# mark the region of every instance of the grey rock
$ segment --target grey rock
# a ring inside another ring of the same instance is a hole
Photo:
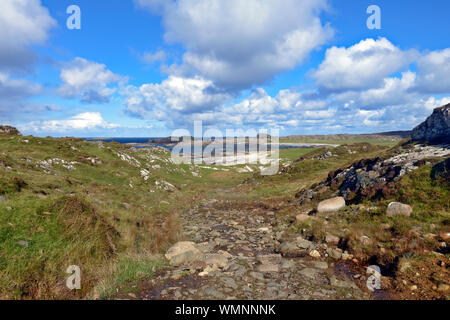
[[[21,134],[18,129],[17,129],[14,127],[2,125],[0,125],[0,134],[15,135],[21,135]]]
[[[432,115],[427,118],[424,122],[413,129],[411,135],[412,139],[417,141],[440,142],[446,142],[450,141],[450,104],[434,109]]]
[[[447,158],[447,159],[433,166],[431,174],[432,179],[437,180],[435,179],[442,178],[448,181],[449,183],[450,181],[450,158]]]
[[[329,234],[327,234],[325,240],[327,244],[331,244],[336,245],[338,244],[340,239],[339,238],[339,237]]]
[[[302,249],[313,249],[315,247],[313,242],[312,244],[312,242],[305,239],[298,238],[296,242],[298,247]]]
[[[337,197],[329,199],[323,201],[318,204],[317,211],[320,213],[329,213],[336,212],[340,210],[346,206],[345,199],[342,197]]]
[[[334,259],[338,260],[342,258],[342,253],[339,251],[332,248],[328,248],[326,251],[329,256]]]
[[[386,213],[389,217],[398,216],[396,215],[410,216],[413,210],[411,207],[411,206],[397,202],[390,202],[388,206],[386,212]]]
[[[283,257],[293,258],[298,257],[303,257],[308,255],[308,251],[304,249],[302,249],[298,247],[296,242],[283,242],[279,247],[278,249],[280,253],[281,253]]]
[[[16,243],[19,245],[24,247],[28,247],[29,245],[28,241],[22,240],[20,240]]]

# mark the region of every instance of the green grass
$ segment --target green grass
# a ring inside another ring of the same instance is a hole
[[[112,261],[127,261],[132,265],[131,257],[139,257],[138,264],[154,254],[164,252],[179,236],[178,214],[206,197],[214,195],[215,189],[239,184],[249,174],[239,174],[234,170],[215,170],[209,166],[175,165],[170,161],[170,152],[161,148],[136,151],[126,146],[115,143],[103,143],[103,147],[77,139],[56,139],[0,135],[0,194],[5,201],[0,202],[0,298],[80,298],[89,294],[104,277],[102,269]],[[65,289],[66,269],[71,264],[79,265],[84,275],[82,291],[75,294]],[[67,162],[75,162],[73,171],[58,162],[44,168],[41,162],[57,158]],[[119,153],[133,158],[130,163],[121,159]],[[146,181],[141,174],[142,168],[150,171]],[[19,241],[28,241],[28,247],[20,246]],[[90,159],[96,159],[97,163],[93,164]],[[139,161],[140,167],[132,164]],[[191,172],[197,172],[199,176],[194,176]],[[125,273],[120,278],[127,278]]]
[[[294,161],[306,154],[307,154],[313,150],[315,149],[313,148],[293,148],[291,149],[280,149],[280,159],[286,159],[290,161]]]
[[[395,146],[401,140],[388,140],[372,138],[355,138],[343,140],[341,139],[306,139],[296,140],[284,139],[280,138],[280,143],[306,143],[329,144],[334,144],[338,145],[347,144],[368,143],[376,145],[380,145],[384,146],[391,147]]]
[[[273,176],[260,176],[257,165],[248,165],[254,172],[240,172],[247,166],[224,167],[186,164],[176,165],[170,161],[170,153],[163,149],[136,150],[116,143],[103,143],[103,147],[77,139],[38,138],[0,135],[0,298],[25,299],[74,299],[90,297],[111,298],[118,292],[132,292],[140,281],[153,275],[155,271],[168,266],[158,254],[164,253],[180,236],[179,214],[205,199],[228,197],[246,204],[266,202],[272,204],[291,201],[289,205],[281,208],[277,213],[281,219],[299,214],[294,196],[298,191],[324,179],[329,171],[344,167],[359,159],[387,155],[390,145],[376,142],[309,149],[280,149],[280,173]],[[323,239],[327,231],[349,239],[356,249],[368,254],[376,249],[373,245],[361,246],[358,241],[361,235],[367,235],[389,248],[407,245],[394,239],[406,237],[410,228],[417,228],[430,233],[430,223],[437,225],[434,232],[449,231],[449,189],[430,179],[431,166],[426,166],[402,178],[398,193],[391,199],[385,199],[376,203],[363,203],[365,207],[378,206],[376,211],[356,213],[352,208],[347,208],[341,215],[331,218],[325,230],[323,224],[313,221],[293,226],[292,232],[299,233],[304,229],[319,239]],[[384,213],[388,202],[395,200],[411,204],[415,210],[411,218],[388,218]],[[72,264],[79,265],[82,271],[82,291],[72,292],[65,287],[66,268]],[[42,168],[42,161],[56,158],[75,163],[73,171],[64,167],[62,163],[55,163],[47,168]],[[314,160],[328,151],[333,153],[332,157],[322,160]],[[141,174],[142,168],[149,171],[147,181]],[[131,157],[131,163],[121,159],[118,154]],[[382,229],[381,224],[390,224],[390,229]],[[235,191],[224,194],[225,188]],[[173,187],[163,187],[169,182]]]
[[[166,261],[160,257],[123,257],[113,268],[111,275],[101,282],[99,284],[96,289],[97,293],[96,294],[99,299],[108,299],[113,297],[119,293],[133,293],[137,291],[137,286],[141,280],[151,278],[154,274],[154,273],[163,268],[167,267]]]

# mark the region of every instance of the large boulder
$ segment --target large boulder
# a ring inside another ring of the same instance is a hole
[[[320,202],[318,205],[317,211],[320,213],[325,213],[336,212],[345,207],[346,206],[345,199],[342,197],[337,197],[329,199]]]
[[[0,125],[0,134],[13,135],[21,135],[21,134],[18,129],[14,128],[15,127]]]
[[[178,266],[186,263],[194,261],[200,256],[201,252],[195,245],[196,244],[192,242],[185,241],[177,243],[169,249],[165,255],[166,259],[170,260],[170,264],[174,266]]]
[[[441,181],[448,183],[446,184],[450,184],[450,158],[447,158],[447,159],[433,166],[431,173],[431,178],[434,180],[443,180]]]
[[[424,122],[415,128],[413,130],[411,134],[412,139],[416,141],[426,141],[434,143],[445,143],[450,141],[450,104],[437,108],[433,111],[432,115],[427,118]]]
[[[388,206],[386,212],[387,215],[391,217],[399,215],[408,216],[408,218],[411,214],[413,210],[411,206],[397,202],[390,202]]]

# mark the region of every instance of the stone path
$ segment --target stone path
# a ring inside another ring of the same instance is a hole
[[[202,300],[219,299],[353,299],[368,297],[349,279],[339,279],[335,277],[333,268],[325,258],[314,258],[310,256],[311,251],[324,255],[325,249],[303,239],[288,241],[281,239],[283,225],[279,225],[274,213],[260,209],[239,209],[234,202],[213,200],[204,203],[182,215],[186,238],[190,243],[183,242],[169,251],[170,263],[175,267],[161,272],[143,286],[139,299],[198,299]]]

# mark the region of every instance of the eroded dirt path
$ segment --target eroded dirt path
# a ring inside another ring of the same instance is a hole
[[[352,280],[336,277],[333,265],[323,257],[315,259],[308,254],[314,248],[306,248],[304,242],[286,242],[280,255],[280,239],[282,232],[274,212],[259,208],[249,209],[240,208],[238,203],[228,200],[212,200],[203,202],[181,216],[186,240],[194,242],[201,253],[200,257],[193,259],[178,266],[158,273],[154,278],[144,283],[138,299],[290,299],[355,299],[368,298],[367,293],[360,290]]]

